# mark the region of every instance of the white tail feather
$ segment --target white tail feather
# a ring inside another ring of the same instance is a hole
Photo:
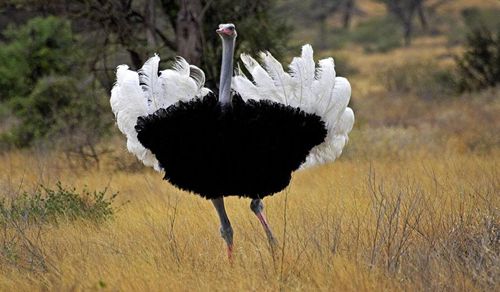
[[[158,98],[161,94],[160,93],[160,87],[158,81],[158,68],[160,60],[159,56],[155,54],[155,56],[146,61],[142,68],[138,71],[139,75],[139,81],[147,99],[148,105],[152,105],[156,107]]]
[[[351,87],[346,78],[336,77],[334,62],[332,58],[320,60],[317,70],[313,57],[313,48],[309,45],[303,45],[300,57],[295,57],[289,66],[290,73],[285,72],[282,65],[268,52],[259,54],[263,62],[263,67],[249,55],[241,54],[241,60],[252,76],[253,82],[238,71],[233,80],[233,88],[244,100],[253,99],[258,100],[267,99],[294,107],[298,107],[307,112],[320,116],[325,123],[327,130],[327,136],[324,142],[313,149],[302,167],[309,166],[335,160],[341,153],[348,140],[348,134],[351,130],[354,122],[354,115],[351,109],[347,107],[351,93]]]
[[[176,71],[181,75],[186,76],[188,76],[190,72],[190,66],[186,60],[184,58],[180,57],[176,57],[176,62],[173,64],[172,69]]]
[[[250,56],[246,54],[241,54],[240,57],[247,70],[250,72],[254,71],[253,70],[256,66],[260,66],[257,61]]]
[[[172,69],[168,69],[160,72],[160,76],[158,76],[158,66],[161,59],[156,55],[150,58],[138,72],[131,71],[127,65],[121,65],[117,67],[117,81],[111,92],[110,104],[116,118],[118,128],[127,137],[127,149],[132,153],[147,166],[153,167],[159,171],[160,167],[154,155],[138,141],[135,127],[138,117],[150,114],[160,108],[165,108],[180,100],[188,100],[197,97],[202,97],[211,91],[204,87],[205,77],[203,71],[196,67],[188,64],[184,59],[178,58]]]
[[[266,70],[274,81],[275,90],[277,94],[281,97],[280,99],[284,104],[288,104],[288,95],[291,90],[290,87],[294,85],[294,81],[292,77],[288,73],[283,70],[283,66],[268,52],[260,54]],[[289,87],[281,86],[285,84]]]
[[[201,90],[203,88],[205,81],[205,75],[203,71],[199,68],[197,66],[191,65],[190,66],[190,77],[194,80],[198,90]]]

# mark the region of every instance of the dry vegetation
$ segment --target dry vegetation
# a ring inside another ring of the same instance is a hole
[[[450,151],[442,156],[408,150],[405,157],[388,155],[374,159],[356,158],[342,159],[334,164],[298,172],[287,190],[266,201],[267,213],[279,238],[279,248],[271,253],[261,227],[248,208],[248,201],[235,198],[226,201],[236,234],[236,254],[233,264],[229,264],[224,253],[224,245],[217,232],[218,222],[210,202],[179,191],[160,180],[160,174],[149,171],[130,173],[105,170],[75,173],[56,158],[38,156],[34,161],[26,158],[27,153],[14,153],[1,157],[6,172],[2,175],[2,187],[16,193],[19,186],[29,190],[41,182],[47,183],[62,177],[66,183],[100,189],[104,187],[120,191],[114,219],[100,224],[83,221],[61,222],[57,225],[37,224],[21,229],[8,227],[3,231],[0,276],[0,290],[23,289],[76,290],[106,287],[115,290],[213,289],[232,290],[239,288],[250,290],[304,289],[311,290],[399,290],[403,289],[496,290],[500,274],[499,175],[499,152],[497,148],[486,155]],[[7,249],[11,242],[16,242],[15,248]]]
[[[85,169],[70,164],[58,154],[42,150],[14,151],[0,155],[0,195],[8,201],[25,191],[35,191],[39,185],[52,186],[58,181],[77,188],[104,189],[120,193],[112,204],[116,215],[110,220],[97,223],[86,220],[63,220],[55,224],[41,222],[28,224],[12,220],[3,225],[0,231],[0,290],[137,290],[275,290],[398,291],[402,290],[497,291],[500,287],[500,88],[458,96],[434,86],[424,77],[438,70],[452,70],[453,56],[460,48],[447,49],[443,38],[416,38],[413,47],[396,49],[388,53],[365,54],[361,48],[345,48],[339,52],[321,52],[345,57],[357,72],[350,78],[353,88],[353,106],[357,115],[356,126],[342,158],[335,163],[295,173],[291,185],[285,191],[265,200],[267,215],[279,241],[278,247],[272,252],[259,223],[250,211],[248,200],[229,198],[226,204],[235,232],[236,253],[233,263],[228,262],[218,230],[218,219],[210,202],[178,190],[161,179],[161,175],[138,165],[124,149],[123,139],[116,137],[101,146],[114,149],[101,158],[99,168]],[[463,0],[464,5],[474,2]]]

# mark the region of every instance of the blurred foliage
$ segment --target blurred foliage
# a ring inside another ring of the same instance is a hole
[[[84,52],[79,46],[71,30],[70,21],[50,16],[46,18],[37,17],[18,27],[11,26],[3,34],[8,37],[4,45],[0,47],[0,61],[5,65],[0,68],[0,94],[1,100],[10,106],[19,123],[1,135],[2,140],[18,147],[30,146],[34,142],[50,138],[53,145],[56,137],[63,139],[67,147],[76,148],[93,145],[106,133],[111,122],[102,118],[107,112],[103,97],[107,96],[97,82],[90,76],[85,76],[86,72],[81,70],[84,63]]]
[[[468,35],[472,30],[484,28],[485,27],[490,30],[496,30],[500,25],[500,19],[498,16],[500,13],[500,9],[482,9],[475,7],[470,7],[462,10],[460,14],[460,21],[458,22],[449,16],[442,16],[450,26],[447,33],[448,40],[451,45],[456,45],[466,43]]]
[[[390,16],[384,16],[370,19],[362,22],[350,29],[339,28],[334,30],[333,36],[329,42],[328,46],[338,49],[342,48],[347,44],[352,43],[360,45],[366,53],[384,53],[403,45],[401,31],[398,29],[396,20]]]
[[[470,29],[477,29],[482,27],[486,27],[490,29],[493,29],[500,26],[500,18],[498,17],[500,10],[496,9],[485,10],[474,7],[464,9],[461,13],[465,26]]]
[[[381,75],[386,87],[390,92],[402,94],[412,93],[425,100],[434,100],[448,97],[455,93],[456,84],[455,77],[452,70],[439,66],[436,62],[429,60],[414,60],[398,65],[388,67]]]
[[[493,87],[500,83],[500,23],[494,31],[485,26],[473,27],[467,38],[465,54],[457,59],[459,75],[459,89],[462,91],[475,91],[489,87]]]
[[[428,22],[426,15],[424,11],[426,0],[376,0],[379,2],[385,4],[387,10],[394,18],[398,20],[399,24],[403,30],[404,42],[405,46],[409,46],[411,42],[414,31],[414,19],[418,14],[423,29],[427,30]]]
[[[337,76],[351,76],[359,73],[359,69],[351,65],[350,59],[349,55],[345,54],[337,54],[335,58],[334,57],[335,66],[335,70],[337,74]]]
[[[57,74],[68,75],[72,74],[77,67],[81,54],[78,49],[72,33],[69,21],[53,17],[42,18],[37,17],[30,20],[24,25],[18,27],[14,26],[10,26],[2,33],[7,40],[0,47],[0,62],[2,65],[0,68],[0,101],[3,101],[26,96],[35,86],[39,78],[44,76]]]
[[[370,19],[359,23],[355,26],[349,29],[343,28],[333,28],[332,30],[321,37],[328,48],[340,49],[349,44],[356,44],[361,46],[366,53],[383,53],[402,46],[402,34],[397,25],[397,21],[392,16],[384,16]]]
[[[101,97],[106,94],[100,89],[93,89],[91,80],[81,81],[69,76],[47,76],[39,80],[31,93],[25,98],[17,99],[12,102],[15,113],[21,121],[20,125],[11,132],[11,138],[15,145],[20,146],[30,145],[31,142],[44,138],[50,138],[53,142],[63,138],[63,143],[83,144],[87,142],[96,143],[108,130],[112,120],[101,120],[105,113],[106,105]],[[81,97],[82,92],[86,93],[85,99]],[[77,143],[76,139],[84,139]]]
[[[350,38],[356,43],[361,44],[366,52],[386,52],[390,50],[402,46],[402,34],[397,25],[396,21],[393,17],[387,16],[386,17],[376,18],[367,21],[359,24],[357,27],[350,32]]]

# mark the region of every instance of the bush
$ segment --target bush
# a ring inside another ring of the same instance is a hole
[[[78,193],[74,188],[65,188],[58,182],[55,189],[42,186],[32,193],[24,192],[7,203],[4,199],[0,199],[0,267],[12,266],[16,269],[32,272],[46,272],[54,268],[45,249],[43,236],[48,224],[57,224],[62,221],[71,221],[79,219],[88,220],[95,223],[99,223],[111,218],[115,212],[112,205],[117,194],[106,195],[107,190],[92,192],[86,189]]]
[[[26,192],[15,198],[8,204],[4,200],[0,202],[0,226],[13,222],[23,221],[25,223],[57,223],[60,219],[67,220],[85,219],[95,221],[100,221],[111,218],[114,212],[111,206],[117,194],[116,193],[106,196],[107,189],[92,192],[84,188],[81,192],[77,192],[75,188],[64,188],[59,181],[55,189],[51,189],[42,185],[40,189],[31,194]]]
[[[462,91],[475,91],[489,87],[493,87],[500,83],[500,24],[495,31],[491,30],[485,26],[482,26],[472,29],[467,38],[465,54],[457,59],[459,78],[459,89]]]

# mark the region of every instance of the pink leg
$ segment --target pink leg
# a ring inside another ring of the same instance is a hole
[[[268,222],[263,211],[264,207],[261,199],[253,199],[251,203],[250,207],[257,217],[262,225],[266,233],[269,242],[272,248],[273,247],[277,244],[277,242],[272,232]]]

